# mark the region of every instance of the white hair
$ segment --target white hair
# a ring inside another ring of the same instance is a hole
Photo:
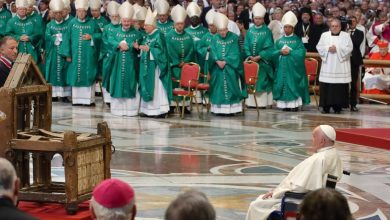
[[[132,216],[133,207],[135,204],[135,199],[132,199],[129,203],[124,206],[117,208],[107,208],[101,205],[92,197],[90,201],[90,203],[92,207],[97,220],[113,220],[111,219],[120,220],[130,220]]]
[[[13,166],[8,160],[4,158],[0,158],[0,198],[3,194],[4,195],[12,197],[15,189],[15,182],[17,179],[16,172]]]

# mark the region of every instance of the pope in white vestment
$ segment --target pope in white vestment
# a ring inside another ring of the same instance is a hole
[[[246,220],[258,220],[267,219],[272,212],[276,210],[280,210],[281,199],[287,191],[299,192],[302,193],[321,188],[325,186],[328,174],[338,177],[340,179],[342,172],[342,163],[339,157],[336,149],[333,145],[335,140],[336,134],[335,130],[330,125],[319,125],[313,132],[313,145],[312,149],[317,151],[313,155],[303,161],[291,170],[287,177],[272,191],[266,194],[260,196],[250,204],[246,218]]]

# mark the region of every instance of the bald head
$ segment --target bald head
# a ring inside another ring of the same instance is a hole
[[[7,159],[1,158],[0,159],[0,197],[2,196],[6,196],[10,198],[15,202],[16,202],[16,198],[18,190],[18,179],[16,175],[16,172],[13,166]]]

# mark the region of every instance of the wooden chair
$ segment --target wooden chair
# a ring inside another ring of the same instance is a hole
[[[179,88],[175,88],[173,91],[173,95],[176,97],[175,100],[177,107],[178,110],[179,108],[179,102],[177,98],[178,97],[182,97],[182,107],[181,118],[184,118],[184,115],[185,101],[188,96],[190,99],[190,105],[192,105],[192,99],[194,98],[198,114],[199,114],[199,110],[198,105],[196,101],[196,96],[197,90],[199,83],[198,81],[200,69],[199,65],[195,63],[187,63],[183,65],[181,72],[181,77],[179,81]]]
[[[256,96],[256,86],[258,78],[258,76],[259,64],[255,62],[246,60],[243,64],[244,66],[244,72],[245,82],[247,86],[248,95],[253,95],[254,101],[255,99],[256,108],[258,116],[259,116],[259,110],[257,101]],[[243,110],[245,107],[245,101],[244,99],[244,103]]]
[[[318,60],[317,60],[313,58],[305,58],[305,62],[306,74],[308,78],[309,89],[309,93],[311,90],[314,96],[317,108],[319,107],[318,101],[317,98],[317,91],[319,88],[317,84],[318,72],[318,67],[319,65]]]

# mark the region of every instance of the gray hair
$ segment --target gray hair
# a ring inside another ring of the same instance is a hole
[[[190,190],[179,195],[169,206],[165,213],[165,220],[184,220],[182,219],[189,220],[216,220],[216,214],[214,209],[204,193],[194,190]]]
[[[107,208],[101,205],[92,197],[90,201],[90,203],[96,216],[96,220],[113,220],[111,219],[120,220],[127,220],[131,219],[134,205],[135,205],[135,199],[132,199],[129,203],[122,207],[116,208]]]
[[[4,158],[0,158],[0,196],[5,195],[12,196],[15,189],[14,190],[15,184],[15,182],[17,179],[15,168],[13,166],[8,160]]]

